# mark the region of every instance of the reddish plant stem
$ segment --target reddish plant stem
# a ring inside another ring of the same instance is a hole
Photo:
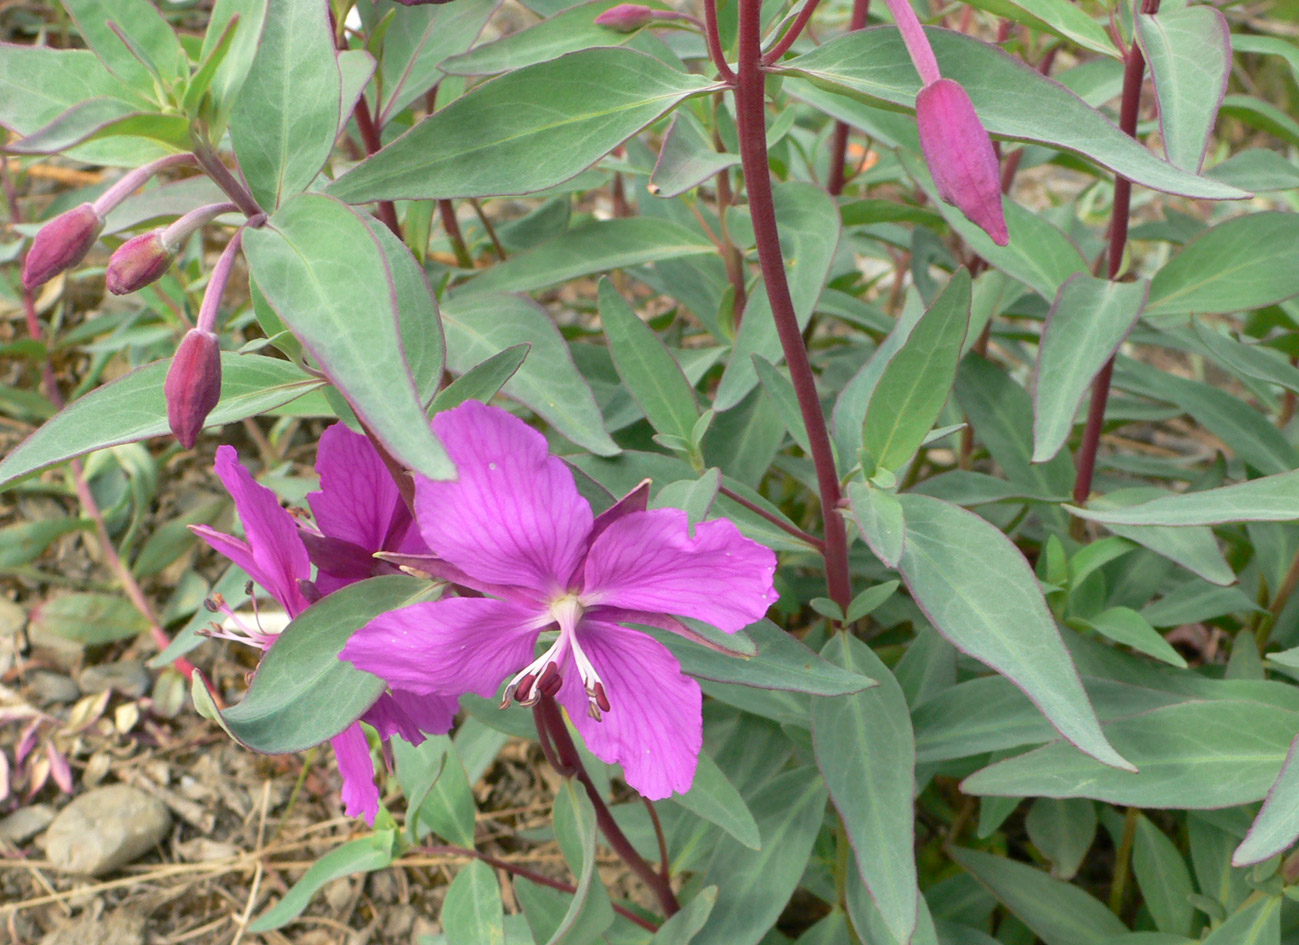
[[[439,199],[438,204],[438,209],[443,228],[450,242],[458,264],[463,268],[471,269],[475,266],[469,253],[456,217],[454,208],[450,199]]]
[[[679,911],[680,907],[668,878],[658,873],[639,854],[615,821],[599,791],[586,771],[564,721],[558,705],[550,695],[542,695],[533,711],[543,749],[555,770],[563,775],[576,777],[583,787],[594,809],[597,824],[614,851],[627,865],[654,893],[666,915],[670,917]]]
[[[666,840],[661,821],[651,800],[642,796],[641,799],[649,815],[654,828],[660,855],[660,865],[659,872],[665,881],[670,881],[670,860]]]
[[[353,115],[367,155],[373,155],[382,148],[380,131],[371,115],[366,99],[363,95],[358,98]],[[380,200],[377,204],[376,212],[379,219],[395,235],[401,238],[400,226],[394,203],[390,200]]]
[[[823,552],[829,596],[845,611],[851,599],[846,527],[838,510],[841,494],[830,441],[813,374],[788,285],[775,212],[766,145],[765,76],[762,67],[761,36],[761,0],[739,0],[739,72],[735,93],[741,156],[760,265],[773,316],[808,436],[817,478],[825,535]]]
[[[493,226],[483,210],[478,199],[470,198],[469,201],[492,244],[499,261],[505,261],[507,257],[505,250]]]
[[[265,213],[248,189],[225,165],[217,152],[202,138],[196,135],[194,155],[200,166],[216,184],[240,209],[249,219]]]
[[[571,884],[551,878],[515,863],[474,850],[452,845],[418,847],[420,853],[433,856],[449,855],[477,859],[496,869],[502,870],[512,875],[521,877],[538,884],[570,894],[576,894],[576,887]],[[659,929],[654,923],[618,904],[611,904],[614,911],[648,931],[654,932]]]
[[[716,9],[716,0],[704,0],[705,26],[707,45],[710,57],[722,81],[728,85],[733,87],[736,81],[736,75],[727,62],[721,46]]]
[[[845,169],[847,141],[850,129],[846,122],[838,121],[835,127],[831,150],[830,167],[827,190],[833,197],[841,194],[847,181]],[[849,25],[849,32],[857,31],[865,27],[868,20],[870,0],[854,0],[853,8]]]
[[[1114,359],[1110,358],[1093,383],[1091,401],[1076,464],[1077,473],[1072,496],[1075,504],[1085,504],[1091,492],[1098,447],[1113,374]],[[1123,176],[1116,176],[1107,257],[1107,278],[1114,281],[1120,272],[1127,239],[1130,215],[1131,181]],[[1140,46],[1134,42],[1127,51],[1120,111],[1120,130],[1135,138],[1145,62]],[[1142,12],[1152,14],[1158,11],[1159,0],[1143,0]]]
[[[762,65],[768,65],[777,61],[784,55],[803,32],[813,13],[819,4],[820,0],[805,0],[804,5],[789,28],[776,44],[762,56]]]
[[[724,486],[720,486],[718,491],[727,498],[764,519],[792,536],[813,546],[819,552],[824,554],[825,544],[823,540],[800,529]]]

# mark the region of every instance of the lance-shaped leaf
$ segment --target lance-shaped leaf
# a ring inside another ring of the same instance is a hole
[[[1062,285],[1048,314],[1039,344],[1034,397],[1034,441],[1033,462],[1044,462],[1054,457],[1068,439],[1078,407],[1095,377],[1118,349],[1139,318],[1148,293],[1148,282],[1118,283],[1079,273],[1072,276]]]
[[[162,386],[171,364],[170,359],[143,366],[93,391],[65,407],[16,447],[0,463],[0,487],[44,467],[100,449],[168,434],[167,405]],[[267,412],[322,386],[322,382],[287,361],[222,352],[222,397],[204,422],[205,427],[219,426]]]
[[[375,107],[380,127],[443,79],[442,63],[472,46],[502,0],[458,0],[454,4],[405,6],[390,5],[384,14],[393,18],[384,35],[379,71],[382,104]]]
[[[968,270],[962,268],[956,272],[912,331],[900,350],[890,359],[873,391],[866,412],[861,443],[880,468],[893,471],[910,460],[936,421],[952,387],[969,319],[971,283]]]
[[[1016,547],[1000,530],[975,514],[942,501],[914,494],[900,496],[906,524],[906,540],[899,570],[914,599],[936,629],[956,647],[1007,677],[1024,691],[1062,735],[1102,763],[1129,771],[1135,770],[1107,741],[1030,567]]]
[[[902,506],[895,494],[858,481],[852,481],[847,488],[853,519],[857,524],[863,539],[874,554],[887,568],[897,568],[905,547],[905,526]]]
[[[156,96],[154,73],[168,83],[188,72],[189,60],[175,33],[154,4],[143,0],[64,0],[63,5],[76,24],[80,35],[108,69],[141,94],[152,98]]]
[[[188,120],[181,116],[150,112],[111,96],[87,99],[64,112],[48,124],[19,140],[6,145],[5,151],[21,154],[49,154],[66,150],[78,144],[111,135],[135,135],[152,139],[176,151],[181,151],[187,146],[189,138]]]
[[[956,32],[930,27],[925,29],[944,74],[965,87],[983,124],[992,135],[1042,144],[1080,155],[1151,189],[1210,199],[1241,199],[1248,194],[1231,186],[1192,174],[1156,157],[1070,90],[989,44]],[[882,27],[847,33],[801,56],[781,64],[780,71],[802,75],[834,91],[845,93],[881,106],[913,110],[920,83],[896,28]]]
[[[1136,38],[1150,67],[1159,108],[1160,130],[1168,160],[1176,166],[1195,172],[1201,168],[1219,107],[1226,93],[1232,58],[1230,33],[1225,17],[1212,6],[1198,5],[1160,11],[1156,14],[1137,14]]]
[[[230,135],[241,169],[254,196],[268,212],[307,187],[328,158],[336,136],[340,113],[341,77],[326,8],[313,0],[271,0],[267,5],[265,24],[254,60],[236,98],[230,118]]]
[[[595,22],[599,15],[618,5],[623,0],[595,0],[569,7],[515,32],[477,46],[470,51],[453,56],[442,62],[442,71],[452,75],[477,76],[494,75],[557,58],[562,55],[592,47],[605,47],[621,45],[632,39],[633,32],[621,33],[609,29]]]
[[[221,713],[221,720],[229,733],[249,748],[266,753],[282,753],[303,750],[338,734],[370,707],[384,690],[386,683],[338,658],[339,653],[354,631],[382,613],[432,598],[437,593],[428,582],[398,574],[368,579],[346,587],[319,600],[291,622],[264,655],[244,700]]]
[[[1075,516],[1105,524],[1149,526],[1197,526],[1249,521],[1278,522],[1299,520],[1299,469],[1228,486],[1198,492],[1173,494],[1147,502],[1116,509],[1087,509],[1068,507]]]
[[[812,731],[816,762],[848,834],[860,875],[891,933],[899,942],[908,942],[916,928],[919,895],[914,857],[914,788],[915,746],[907,700],[893,675],[866,644],[842,632],[828,643],[821,656],[849,670],[868,673],[881,682],[879,686],[850,695],[812,700]]]
[[[567,779],[556,797],[554,813],[555,832],[565,859],[576,878],[576,891],[558,928],[551,932],[547,945],[580,945],[597,940],[613,921],[614,916],[607,891],[595,875],[597,830],[595,812],[585,793],[578,791],[572,779]]]
[[[440,920],[449,940],[466,945],[502,945],[505,941],[504,914],[500,887],[493,869],[482,861],[473,861],[458,873],[447,890],[440,915]]]
[[[714,177],[718,173],[740,162],[739,155],[718,152],[697,118],[687,109],[679,109],[675,113],[661,144],[659,155],[649,181],[648,190],[653,195],[666,198],[675,197]]]
[[[1232,865],[1242,867],[1261,862],[1289,849],[1299,837],[1299,735],[1290,745],[1279,774],[1269,789],[1264,803],[1244,839],[1233,854]]]
[[[434,479],[454,476],[453,467],[430,428],[400,340],[396,297],[392,272],[373,232],[351,208],[322,194],[302,194],[289,200],[262,228],[247,230],[243,245],[257,284],[279,316],[345,397],[355,413],[397,459],[416,472]]]
[[[1081,8],[1065,0],[974,0],[971,6],[1039,30],[1044,30],[1071,41],[1082,47],[1115,59],[1119,58],[1120,54],[1103,28]]]
[[[443,198],[532,193],[556,185],[580,172],[685,98],[716,87],[701,77],[683,73],[645,54],[621,47],[587,49],[511,72],[479,87],[434,114],[333,183],[328,191],[349,202],[404,198]]]
[[[395,832],[389,828],[347,842],[320,857],[277,904],[248,925],[250,932],[261,933],[279,928],[297,918],[307,907],[318,890],[331,881],[354,873],[375,871],[387,867],[394,859]]]

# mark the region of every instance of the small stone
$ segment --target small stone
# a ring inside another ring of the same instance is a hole
[[[146,926],[145,916],[135,908],[124,906],[102,915],[89,911],[51,931],[41,940],[40,945],[144,945]]]
[[[128,785],[116,784],[91,791],[74,800],[57,815],[46,833],[46,853],[53,865],[62,870],[94,876],[110,872],[135,860],[161,842],[171,829],[171,814],[163,803],[145,792]]]
[[[63,674],[47,670],[33,670],[27,677],[27,685],[34,699],[42,705],[67,704],[75,702],[81,695],[81,691],[74,680]]]
[[[0,820],[0,837],[16,844],[23,844],[49,826],[55,815],[54,809],[45,803],[19,808],[19,809]]]
[[[142,697],[148,693],[152,680],[151,674],[142,662],[131,660],[123,660],[89,667],[82,672],[79,681],[82,691],[88,694],[101,692],[110,689],[128,698],[136,699]]]

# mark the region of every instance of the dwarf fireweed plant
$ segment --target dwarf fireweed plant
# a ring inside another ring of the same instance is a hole
[[[258,910],[243,934],[288,927],[332,877],[402,867],[409,852],[456,864],[436,917],[444,942],[934,945],[1278,945],[1299,940],[1299,600],[1299,273],[1297,47],[1267,7],[1095,0],[957,4],[719,0],[685,4],[494,0],[222,0],[192,8],[131,0],[63,0],[44,28],[0,46],[7,236],[3,488],[66,502],[68,520],[5,524],[0,556],[36,625],[105,646],[140,632],[158,648],[156,694],[189,684],[196,709],[256,753],[302,753],[334,783],[355,833]],[[76,792],[76,720],[0,708],[18,744],[0,754],[0,813],[43,791]],[[120,595],[51,573],[44,556],[59,536],[87,529]],[[542,825],[492,808],[508,741],[537,775],[526,808],[552,812]],[[160,525],[168,485],[198,470],[226,494]],[[528,866],[529,851],[554,842],[559,853]],[[127,613],[106,630],[88,616]]]

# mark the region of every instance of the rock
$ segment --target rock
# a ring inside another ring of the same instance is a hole
[[[162,802],[141,790],[128,785],[116,784],[93,790],[77,798],[56,815],[46,834],[46,854],[53,865],[62,870],[96,876],[112,871],[133,861],[154,847],[168,835],[172,821],[170,813]]]
[[[34,670],[27,675],[27,686],[35,700],[43,705],[74,703],[81,695],[81,691],[75,681],[63,674],[47,670]]]
[[[84,670],[79,679],[81,690],[87,694],[96,693],[111,689],[123,696],[134,699],[140,698],[148,693],[152,680],[151,674],[142,662],[131,660],[122,660],[117,662],[92,666]]]
[[[55,815],[54,809],[50,805],[38,804],[19,809],[0,820],[0,837],[15,844],[23,844],[49,826]]]
[[[53,930],[40,941],[40,945],[144,945],[146,926],[145,916],[139,911],[129,906],[123,906],[103,915],[96,914],[98,910],[88,910],[81,915]]]

